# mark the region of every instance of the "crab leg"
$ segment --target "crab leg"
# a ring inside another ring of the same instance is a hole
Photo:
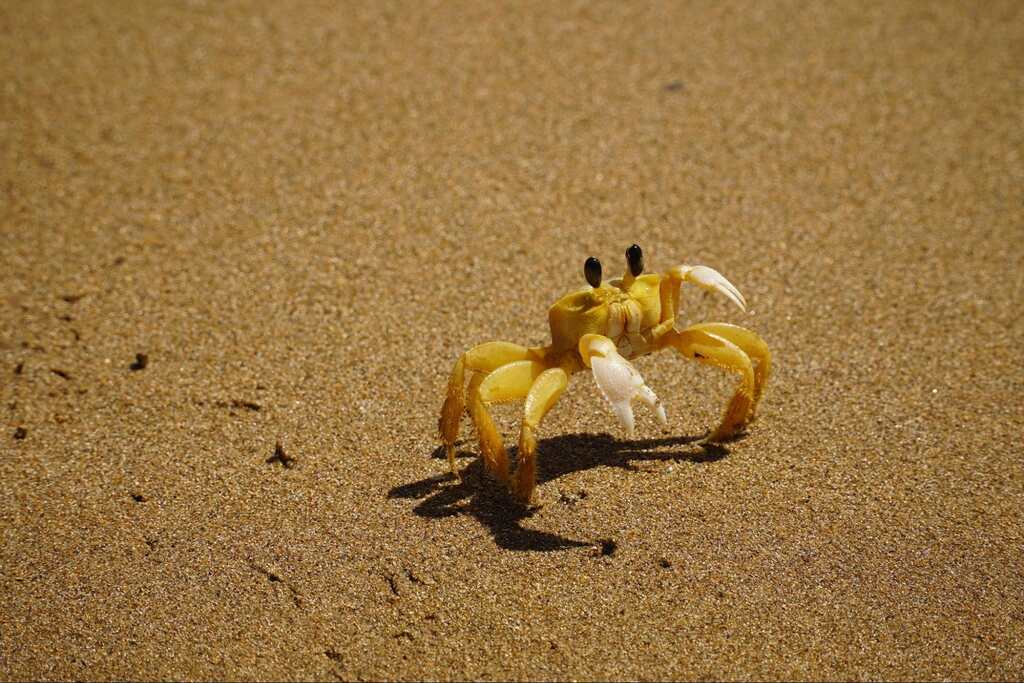
[[[739,346],[728,339],[695,326],[677,332],[673,331],[662,337],[662,345],[675,348],[686,357],[741,374],[741,382],[727,407],[721,422],[717,429],[708,437],[709,441],[716,442],[728,439],[749,420],[749,416],[755,402],[756,390],[755,376],[750,358]]]
[[[526,347],[506,342],[494,341],[478,345],[463,354],[456,363],[449,379],[446,396],[439,420],[439,432],[446,450],[449,466],[453,474],[458,475],[455,465],[455,451],[454,444],[458,436],[460,419],[465,409],[465,372],[467,368],[474,373],[474,380],[481,373],[485,374],[511,362],[527,359],[532,353]]]
[[[668,425],[664,408],[653,391],[645,383],[642,376],[630,362],[619,354],[614,343],[608,338],[601,335],[587,334],[582,337],[579,343],[579,350],[585,364],[591,368],[596,383],[602,394],[609,403],[630,438],[634,436],[634,417],[631,402],[635,397],[652,409],[663,426]]]
[[[771,369],[771,355],[767,345],[760,336],[752,331],[733,324],[717,322],[709,322],[692,325],[689,329],[698,330],[709,333],[727,340],[736,345],[756,363],[754,370],[754,387],[753,402],[750,419],[752,420],[758,403],[762,397]]]
[[[504,483],[509,482],[509,468],[508,457],[500,436],[487,409],[490,404],[517,400],[526,398],[535,380],[547,369],[544,364],[538,361],[522,360],[506,364],[495,370],[478,382],[474,381],[471,385],[470,398],[470,411],[478,436],[481,454],[488,470]]]
[[[521,502],[528,504],[531,500],[536,483],[536,442],[534,431],[546,415],[553,407],[568,385],[569,374],[563,368],[550,368],[541,373],[533,383],[526,398],[518,448],[518,466],[516,474],[515,493]]]

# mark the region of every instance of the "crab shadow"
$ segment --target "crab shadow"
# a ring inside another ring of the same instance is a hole
[[[469,514],[488,529],[499,547],[520,551],[548,552],[567,548],[592,546],[599,542],[570,539],[551,533],[525,528],[519,523],[537,511],[515,501],[497,481],[485,473],[482,461],[469,451],[459,451],[458,458],[474,457],[473,463],[461,469],[462,480],[458,481],[448,472],[392,488],[387,495],[389,499],[400,498],[422,500],[413,509],[414,514],[428,518],[441,518],[463,514]],[[697,444],[705,435],[622,441],[607,434],[573,434],[543,439],[538,443],[538,487],[567,474],[599,467],[615,467],[634,472],[642,471],[634,461],[667,461],[700,464],[718,462],[730,453],[724,446],[704,443]],[[445,460],[444,447],[438,447],[430,456],[436,459]],[[509,455],[514,457],[516,449],[512,447]],[[574,503],[563,496],[562,502]]]

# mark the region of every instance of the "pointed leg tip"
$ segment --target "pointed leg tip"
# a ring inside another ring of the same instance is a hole
[[[745,435],[746,431],[744,423],[739,423],[727,428],[719,427],[708,437],[705,439],[705,443],[720,444],[735,440]]]
[[[528,492],[520,490],[516,490],[514,493],[514,497],[517,502],[524,507],[529,508],[540,508],[539,499],[535,489]]]
[[[527,488],[518,485],[514,486],[509,486],[509,491],[517,503],[528,509],[538,509],[542,506],[537,495],[535,486]]]
[[[725,429],[719,427],[707,436],[704,440],[706,443],[717,444],[727,441],[734,435],[735,431],[734,429]]]

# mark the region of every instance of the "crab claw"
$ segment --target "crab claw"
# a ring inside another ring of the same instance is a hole
[[[655,414],[662,425],[667,427],[667,417],[663,406],[653,391],[645,383],[642,376],[630,362],[619,354],[614,343],[605,336],[590,334],[584,336],[579,343],[580,351],[585,363],[590,366],[596,383],[603,396],[611,405],[614,412],[630,438],[634,436],[635,423],[631,402],[635,397],[648,406]]]
[[[741,310],[746,311],[746,301],[737,288],[717,271],[708,266],[678,266],[672,269],[671,276],[682,281],[693,283],[708,291],[714,291],[724,295],[737,305]],[[677,307],[680,301],[677,297]]]

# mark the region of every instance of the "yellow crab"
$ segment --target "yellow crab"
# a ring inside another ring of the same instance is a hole
[[[746,303],[739,291],[717,271],[705,266],[677,266],[662,274],[644,274],[642,249],[634,243],[626,252],[627,268],[622,278],[601,284],[601,263],[592,256],[585,261],[584,274],[589,286],[563,296],[548,311],[552,340],[549,346],[529,348],[498,340],[477,345],[459,357],[451,374],[438,426],[452,473],[459,477],[455,464],[455,445],[465,404],[465,372],[471,371],[468,409],[479,439],[480,454],[488,471],[505,484],[524,503],[532,502],[536,481],[536,428],[564,391],[572,374],[590,368],[596,383],[630,437],[635,433],[631,401],[636,398],[653,410],[662,425],[667,425],[664,407],[629,360],[666,348],[673,348],[686,357],[740,374],[740,382],[717,429],[707,439],[713,443],[728,439],[752,419],[770,372],[770,353],[764,341],[755,332],[727,323],[702,323],[678,329],[681,283],[688,282],[724,295],[745,311]],[[489,404],[526,399],[518,446],[518,468],[512,481],[508,456],[488,410]]]

